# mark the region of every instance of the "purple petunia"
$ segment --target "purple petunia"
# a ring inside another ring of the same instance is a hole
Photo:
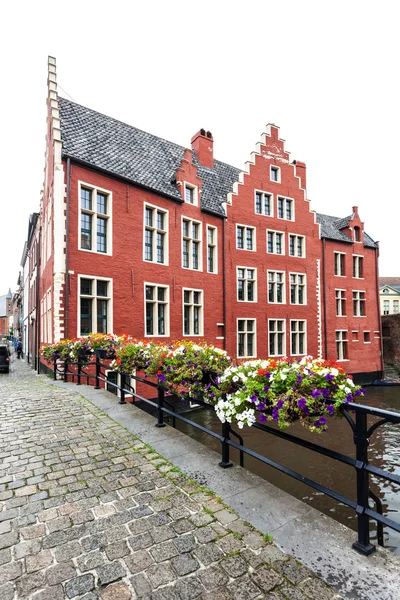
[[[327,382],[332,383],[334,380],[334,375],[330,374],[327,374],[326,376],[325,374],[325,378]]]
[[[322,394],[322,392],[320,390],[316,389],[315,388],[312,392],[312,397],[315,399],[319,398]]]
[[[161,372],[158,376],[159,381],[163,383],[166,381],[166,378]]]
[[[276,405],[277,408],[280,409],[283,407],[284,403],[284,401],[283,400],[279,400]]]
[[[299,408],[304,409],[306,408],[306,402],[305,398],[300,398],[297,402]]]
[[[272,416],[273,420],[278,420],[279,418],[279,416],[278,409],[274,407],[272,410]]]
[[[261,413],[259,416],[259,420],[261,423],[265,423],[267,422],[267,418],[266,415],[265,415]]]
[[[349,393],[346,395],[345,402],[352,402],[353,400],[353,395],[350,393]]]
[[[330,396],[330,392],[327,388],[323,388],[322,390],[322,394],[324,398],[328,398]]]
[[[265,410],[266,406],[267,405],[263,402],[261,402],[256,405],[256,409],[261,411],[264,410]]]
[[[269,389],[270,389],[269,385],[265,385],[264,388],[264,392],[268,393]]]
[[[333,405],[327,405],[326,408],[330,416],[333,416],[335,410]]]
[[[250,396],[250,400],[252,403],[256,403],[258,399],[256,395],[254,393]]]
[[[301,384],[303,380],[303,376],[300,374],[299,374],[296,381],[296,385],[300,385]]]

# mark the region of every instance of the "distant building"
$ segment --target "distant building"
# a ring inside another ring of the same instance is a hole
[[[380,293],[380,309],[382,315],[400,314],[400,277],[379,277]]]
[[[128,333],[135,337],[171,341],[175,339],[205,340],[223,347],[235,358],[316,356],[338,361],[361,382],[377,378],[382,371],[378,281],[378,246],[364,230],[356,205],[345,219],[312,212],[306,193],[306,164],[291,160],[277,127],[270,124],[243,172],[214,158],[212,133],[201,129],[192,137],[190,150],[59,97],[57,89],[55,58],[49,58],[47,141],[44,191],[41,208],[40,256],[29,267],[39,275],[40,343],[47,343],[97,332]]]
[[[10,327],[12,327],[11,316],[11,306],[12,296],[11,289],[9,289],[9,292],[5,295],[0,296],[0,338],[4,337],[10,334]]]

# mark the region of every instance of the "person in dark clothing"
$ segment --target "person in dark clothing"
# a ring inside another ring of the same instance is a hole
[[[22,345],[20,341],[18,341],[16,348],[17,354],[17,358],[20,359],[22,352]]]

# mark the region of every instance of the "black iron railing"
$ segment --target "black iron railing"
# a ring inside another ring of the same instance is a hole
[[[165,427],[165,417],[171,417],[173,428],[177,419],[217,439],[221,444],[221,460],[218,465],[225,469],[233,466],[230,457],[230,447],[237,449],[240,455],[240,465],[243,466],[245,454],[299,481],[349,507],[356,512],[358,540],[352,545],[354,549],[365,555],[371,554],[376,549],[370,540],[370,518],[377,522],[377,539],[379,545],[384,545],[383,534],[384,525],[400,533],[400,523],[382,514],[382,502],[370,489],[369,475],[400,485],[400,476],[369,464],[368,459],[368,448],[371,436],[379,427],[386,423],[400,424],[400,414],[354,403],[342,407],[343,415],[351,427],[355,446],[355,458],[337,452],[264,424],[255,423],[253,427],[307,449],[353,467],[356,473],[356,500],[347,497],[245,446],[242,438],[228,423],[224,423],[220,434],[186,417],[185,414],[179,413],[165,397],[165,392],[163,387],[146,379],[122,373],[120,384],[107,380],[106,373],[107,366],[96,357],[96,361],[77,363],[67,363],[59,364],[54,360],[54,380],[59,375],[64,381],[77,379],[77,384],[81,385],[81,378],[95,379],[95,389],[100,389],[101,382],[120,390],[120,404],[125,404],[126,393],[154,408],[157,414],[156,427]],[[132,379],[141,382],[157,391],[157,397],[149,399],[138,394],[130,383]],[[204,409],[214,411],[214,407],[198,398],[195,402]],[[95,366],[95,374],[89,374],[85,369],[89,365]],[[368,416],[377,417],[378,421],[368,425]],[[69,371],[70,366],[77,366],[77,371]],[[370,507],[370,498],[375,504],[375,508]],[[231,435],[237,438],[238,442],[232,440]]]

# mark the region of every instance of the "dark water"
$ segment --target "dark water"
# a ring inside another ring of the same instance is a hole
[[[240,431],[246,446],[351,499],[356,499],[356,481],[354,468],[295,445],[259,430],[247,427]],[[245,467],[278,487],[349,527],[356,530],[356,518],[353,510],[321,493],[292,478],[245,455],[244,460]],[[386,424],[377,429],[372,435],[369,448],[369,462],[375,466],[400,475],[400,425]],[[355,457],[355,450],[351,429],[345,419],[331,419],[327,433],[319,435],[308,432],[299,424],[292,425],[286,431],[291,434],[303,438],[351,457]],[[383,506],[383,514],[400,523],[400,486],[371,476],[371,490],[381,499]],[[400,387],[369,387],[363,403],[390,411],[400,412]],[[220,453],[220,442],[209,436],[177,420],[177,428],[209,447]],[[202,410],[190,414],[191,419],[219,432],[222,426],[213,411]],[[400,534],[385,527],[385,546],[400,556]],[[377,543],[376,538],[375,522],[371,521],[371,543]],[[239,454],[235,449],[231,449],[231,459],[239,464]],[[377,418],[369,417],[369,424],[375,422]]]

